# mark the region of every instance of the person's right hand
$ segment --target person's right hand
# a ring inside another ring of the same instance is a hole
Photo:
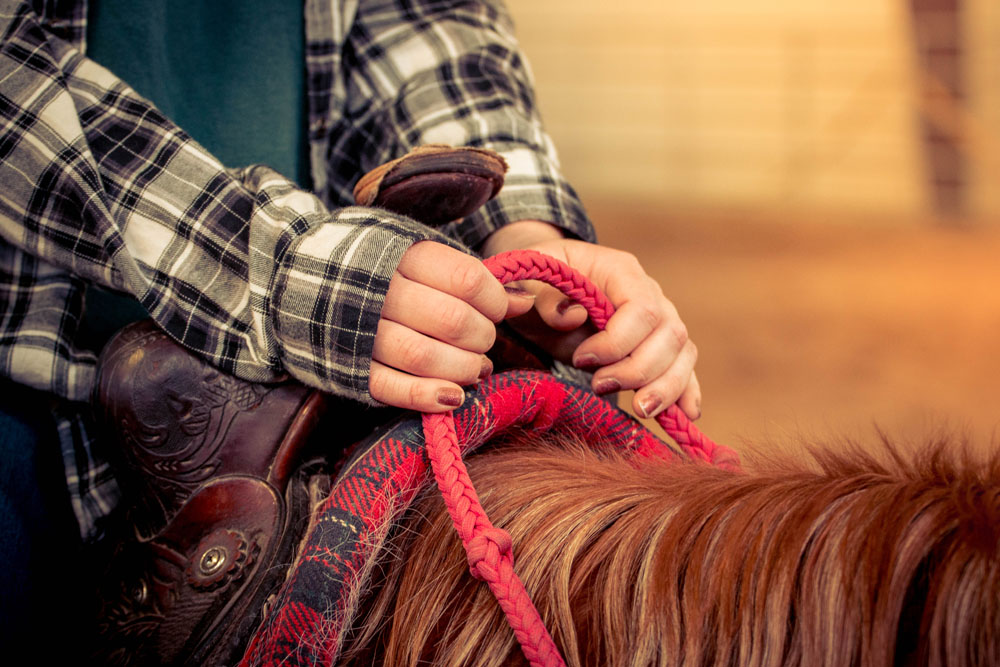
[[[376,334],[369,383],[371,397],[389,405],[425,412],[445,412],[459,406],[465,400],[461,385],[472,384],[492,372],[492,365],[485,355],[495,342],[495,324],[505,318],[522,314],[531,309],[534,300],[527,294],[506,291],[479,259],[439,243],[426,241],[412,245],[404,254],[390,283]]]

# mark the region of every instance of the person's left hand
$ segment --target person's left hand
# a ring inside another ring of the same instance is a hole
[[[701,391],[694,369],[698,353],[675,307],[664,295],[659,285],[645,271],[634,256],[625,252],[580,241],[566,239],[549,224],[523,220],[501,229],[490,238],[483,250],[490,255],[517,248],[535,250],[559,259],[587,276],[609,299],[617,310],[605,330],[598,332],[586,325],[587,311],[554,288],[532,281],[520,285],[535,295],[535,315],[512,320],[512,325],[528,338],[559,358],[583,369],[595,371],[592,384],[595,393],[607,394],[622,390],[636,389],[632,407],[640,416],[651,418],[675,402],[690,419],[697,419],[701,413]]]

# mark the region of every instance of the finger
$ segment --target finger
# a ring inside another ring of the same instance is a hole
[[[673,365],[662,375],[637,391],[633,399],[633,408],[642,418],[653,418],[668,406],[676,402],[687,390],[690,384],[697,356],[697,348],[689,341],[681,351]],[[696,390],[689,401],[700,402],[700,390]]]
[[[373,360],[411,375],[438,379],[462,385],[471,384],[492,372],[492,365],[485,356],[455,347],[429,337],[390,320],[384,319],[379,322],[374,345]]]
[[[619,361],[601,367],[594,373],[594,387],[609,384],[605,379],[613,379],[616,386],[613,391],[641,388],[664,374],[674,364],[687,341],[686,336],[678,337],[672,329],[666,326],[661,326],[656,329],[632,351]],[[575,359],[580,360],[583,355],[577,355]]]
[[[673,305],[663,297],[653,299],[646,298],[628,301],[621,306],[608,322],[604,331],[598,333],[580,345],[574,356],[574,365],[581,368],[590,368],[612,364],[621,360],[633,352],[654,333],[670,343],[668,350],[672,359],[680,351],[687,339],[687,330]]]
[[[504,287],[512,301],[505,319],[510,319],[526,314],[534,307],[545,329],[555,329],[559,331],[570,331],[579,327],[588,317],[585,308],[569,299],[557,289],[535,280],[508,282]],[[524,299],[516,304],[515,299]]]
[[[393,276],[382,309],[382,317],[443,342],[471,352],[484,353],[491,348],[495,340],[496,332],[494,323],[473,307],[458,298],[409,279],[398,273]]]
[[[521,316],[531,311],[535,304],[536,294],[517,283],[511,283],[503,286],[508,296],[508,305],[507,312],[504,319],[508,319]]]
[[[695,372],[691,376],[691,381],[681,396],[677,403],[681,410],[693,421],[699,419],[702,413],[701,405],[702,401],[702,396],[699,382]]]
[[[589,277],[604,293],[612,303],[619,307],[632,300],[663,298],[662,291],[656,281],[651,278],[634,255],[623,251],[581,243],[574,243],[565,246],[567,263]]]
[[[369,392],[374,399],[391,406],[422,412],[435,413],[453,410],[461,405],[465,397],[463,390],[456,384],[437,379],[416,377],[386,366],[374,360],[371,365],[369,379]]]
[[[397,268],[398,272],[408,279],[449,294],[469,304],[493,322],[500,322],[508,310],[508,294],[480,260],[453,248],[434,242],[421,242],[414,245],[405,253]]]
[[[582,342],[597,332],[596,328],[587,322],[581,327],[565,332],[555,331],[545,323],[536,310],[531,310],[524,315],[510,320],[511,326],[524,338],[545,350],[555,358],[564,363],[569,364],[576,349]]]

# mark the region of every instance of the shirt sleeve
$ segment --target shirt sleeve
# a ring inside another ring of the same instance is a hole
[[[496,229],[514,220],[537,219],[555,224],[571,236],[594,241],[594,230],[576,194],[563,177],[552,142],[544,130],[536,106],[532,77],[514,36],[512,23],[501,2],[454,0],[367,0],[360,2],[342,59],[346,79],[345,108],[333,127],[329,183],[350,182],[350,175],[359,174],[420,144],[439,143],[490,148],[504,156],[510,168],[501,194],[476,214],[446,228],[446,232],[475,249]],[[332,200],[344,200],[348,192],[333,192]]]
[[[27,3],[0,0],[0,173],[0,232],[5,242],[71,275],[135,295],[168,334],[224,371],[252,381],[276,381],[288,376],[331,392],[370,402],[368,375],[376,326],[388,283],[402,254],[414,241],[445,238],[401,216],[351,206],[329,212],[319,201],[267,167],[229,170],[121,81],[45,30]],[[65,318],[65,309],[51,308],[51,319]]]

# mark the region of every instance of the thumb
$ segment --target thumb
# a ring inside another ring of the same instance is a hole
[[[505,319],[511,319],[525,314],[530,311],[535,304],[536,296],[535,292],[525,288],[524,284],[518,282],[515,282],[504,285],[504,289],[507,295],[507,308]]]
[[[544,322],[553,329],[559,331],[571,331],[581,326],[587,321],[588,315],[586,309],[581,305],[570,299],[557,289],[547,285],[540,285],[537,289],[535,301],[535,307]]]

